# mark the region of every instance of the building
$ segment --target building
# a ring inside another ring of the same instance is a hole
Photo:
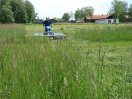
[[[113,16],[114,15],[108,15],[110,14],[105,15],[101,14],[103,15],[94,15],[90,17],[89,15],[86,19],[87,22],[94,22],[100,24],[112,24],[118,22],[119,24],[119,20],[115,20]]]
[[[94,23],[103,24],[114,24],[115,22],[115,20],[113,19],[99,19],[94,21],[96,22]]]

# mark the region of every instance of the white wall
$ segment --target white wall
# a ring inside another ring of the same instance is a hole
[[[95,20],[95,23],[102,24],[112,24],[114,23],[114,19],[105,19],[101,19],[99,20]],[[109,20],[112,22],[109,23]]]

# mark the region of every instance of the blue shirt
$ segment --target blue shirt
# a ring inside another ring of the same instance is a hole
[[[45,20],[43,23],[44,26],[50,26],[51,24],[51,20]]]

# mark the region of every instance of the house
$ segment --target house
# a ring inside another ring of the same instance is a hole
[[[86,19],[87,22],[94,22],[100,24],[112,24],[118,21],[119,24],[119,21],[114,19],[114,16],[112,15],[108,15],[110,14],[105,15],[101,14],[103,15],[98,15],[88,16]]]

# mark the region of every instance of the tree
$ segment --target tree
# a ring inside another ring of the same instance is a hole
[[[25,2],[27,15],[28,18],[27,19],[28,23],[33,22],[34,22],[36,15],[35,14],[35,10],[33,5],[27,0]]]
[[[82,13],[81,9],[78,8],[75,12],[74,16],[75,14],[75,20],[80,20],[83,16],[82,17]]]
[[[3,23],[13,23],[14,22],[13,13],[11,10],[10,1],[11,0],[0,0],[0,22]]]
[[[11,23],[15,21],[15,23],[27,23],[34,22],[36,16],[35,13],[33,5],[27,0],[0,0],[0,23]]]
[[[64,13],[62,17],[62,20],[67,21],[69,21],[70,17],[70,14],[68,13]]]
[[[10,4],[10,0],[0,0],[0,4],[1,6],[5,5],[9,5]]]
[[[125,14],[127,11],[127,3],[123,1],[115,0],[113,0],[112,3],[112,8],[110,9],[110,13],[114,15],[115,19],[118,19],[125,15]]]
[[[12,10],[14,14],[14,18],[16,23],[26,23],[28,19],[26,18],[28,18],[26,10],[25,2],[22,0],[12,0],[11,2]]]
[[[92,16],[94,12],[94,8],[90,6],[86,6],[88,7],[84,7],[80,9],[77,9],[75,12],[75,19],[78,20],[84,18],[84,19],[88,16]]]
[[[132,22],[132,4],[131,4],[129,9],[128,12],[129,15]]]

